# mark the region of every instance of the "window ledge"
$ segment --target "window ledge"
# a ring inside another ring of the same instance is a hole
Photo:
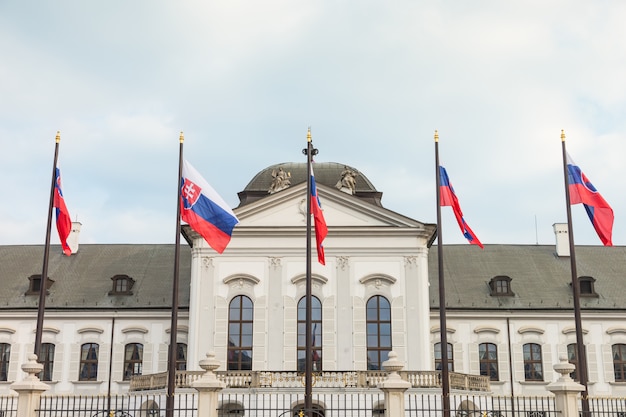
[[[82,381],[79,380],[75,381],[70,381],[74,384],[83,385],[95,385],[103,383],[105,381]]]
[[[545,381],[529,381],[523,380],[525,381],[518,381],[519,384],[523,385],[534,386],[532,385],[539,386],[544,386],[549,384],[549,382]]]
[[[626,386],[626,381],[609,381],[608,383],[611,385],[618,386]]]

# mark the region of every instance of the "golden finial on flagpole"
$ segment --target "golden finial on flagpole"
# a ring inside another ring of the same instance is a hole
[[[309,144],[312,140],[311,132],[311,128],[309,125],[307,133],[307,142],[309,142]]]
[[[563,128],[561,131],[561,138],[562,142],[565,142],[565,134]]]
[[[184,136],[182,131],[181,130],[179,140],[181,144],[184,142]]]
[[[60,131],[57,131],[56,138],[55,136],[55,141],[57,144],[60,143]]]
[[[439,139],[438,130],[435,130],[434,137],[435,142],[438,142]]]

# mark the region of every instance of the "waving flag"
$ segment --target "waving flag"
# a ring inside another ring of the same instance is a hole
[[[57,166],[55,170],[55,186],[53,200],[53,205],[56,209],[56,225],[63,251],[65,255],[70,256],[71,254],[71,250],[67,242],[67,240],[71,231],[71,219],[67,208],[64,199],[61,186],[61,181],[60,170]]]
[[[191,165],[185,159],[183,166],[180,190],[181,219],[189,224],[193,230],[200,234],[213,249],[219,253],[223,253],[230,240],[234,226],[239,222],[234,213],[217,193]]]
[[[612,209],[577,165],[573,161],[567,152],[568,185],[571,205],[582,203],[600,239],[605,246],[612,246],[612,230],[614,219],[614,215]]]
[[[440,206],[451,206],[453,210],[454,214],[463,234],[471,244],[477,245],[481,248],[483,248],[482,244],[464,220],[462,211],[452,185],[449,180],[447,173],[444,167],[440,166],[439,168],[440,178]]]
[[[314,218],[314,222],[318,261],[320,264],[325,265],[325,258],[323,245],[323,241],[328,234],[328,230],[321,207],[321,203],[318,196],[312,165],[311,164],[310,174],[311,212]]]

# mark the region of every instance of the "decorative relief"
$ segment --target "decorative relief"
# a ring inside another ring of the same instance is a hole
[[[302,215],[304,223],[305,222],[306,222],[307,211],[306,202],[307,200],[302,198],[298,204],[298,210]]]
[[[342,270],[345,270],[348,265],[349,261],[349,257],[345,256],[340,256],[336,258],[338,267]]]
[[[205,256],[203,257],[202,258],[202,264],[205,269],[209,269],[208,268],[213,266],[213,257],[209,257]]]
[[[275,257],[270,257],[269,259],[271,267],[275,269],[281,267],[281,258]]]
[[[415,256],[406,256],[405,258],[404,256],[405,266],[417,266],[417,257]]]
[[[290,179],[291,177],[291,173],[286,171],[281,167],[279,167],[278,170],[273,170],[271,174],[273,179],[268,191],[269,195],[287,188],[291,185]]]

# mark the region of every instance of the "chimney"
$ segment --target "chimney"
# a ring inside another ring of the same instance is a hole
[[[556,223],[552,225],[555,234],[556,242],[556,255],[559,257],[570,257],[570,251],[569,240],[568,225],[565,223]]]
[[[71,231],[68,237],[67,242],[72,254],[77,254],[79,247],[79,236],[82,224],[77,221],[76,222],[72,222],[72,226]]]

